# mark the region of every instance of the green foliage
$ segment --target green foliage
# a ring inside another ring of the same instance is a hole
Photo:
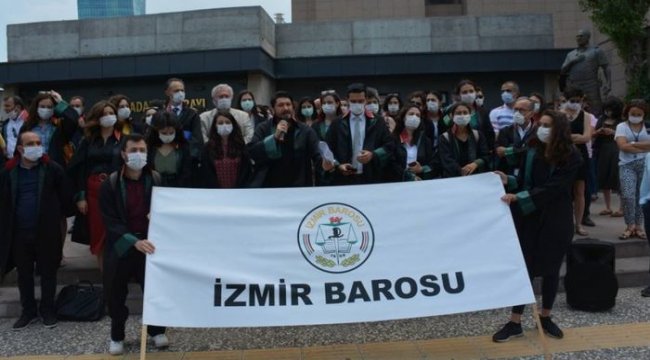
[[[578,0],[582,10],[590,12],[590,17],[602,33],[608,35],[617,47],[622,58],[626,58],[632,54],[634,50],[634,42],[646,38],[646,28],[645,16],[650,8],[650,0]]]
[[[650,9],[650,0],[578,0],[582,10],[590,13],[590,18],[601,32],[610,38],[626,66],[626,76],[628,84],[628,97],[641,97],[650,93],[650,81],[648,77],[648,69],[646,43],[648,37],[645,16]]]

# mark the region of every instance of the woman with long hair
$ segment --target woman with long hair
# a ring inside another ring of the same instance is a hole
[[[531,280],[536,277],[542,277],[542,310],[540,318],[543,330],[548,335],[555,338],[563,338],[563,331],[552,321],[550,316],[558,289],[560,268],[564,257],[572,241],[574,229],[572,192],[576,175],[583,162],[581,155],[573,144],[570,124],[565,115],[556,111],[545,111],[539,121],[535,137],[530,140],[526,155],[522,157],[518,176],[508,176],[502,172],[496,172],[507,187],[507,194],[501,198],[511,209],[522,251]],[[522,336],[521,319],[524,305],[512,307],[511,320],[492,337],[494,342],[504,342],[513,337]]]
[[[443,177],[452,177],[465,176],[486,171],[489,167],[489,154],[486,140],[483,134],[471,127],[472,106],[462,102],[454,105],[450,108],[449,113],[453,120],[453,124],[448,131],[442,134],[439,139],[439,146],[438,150],[441,164]]]
[[[85,135],[70,165],[70,171],[76,181],[76,193],[75,198],[80,217],[75,218],[75,229],[77,234],[87,235],[89,239],[75,239],[75,233],[73,233],[73,242],[89,243],[91,253],[97,256],[100,269],[103,269],[103,249],[106,230],[101,215],[99,207],[99,194],[102,183],[107,180],[111,173],[120,169],[122,164],[120,149],[123,134],[116,128],[117,120],[117,110],[113,104],[107,101],[100,101],[93,106],[86,117]],[[80,231],[81,227],[85,227],[84,231]]]
[[[201,167],[203,187],[208,188],[243,188],[247,186],[250,180],[252,172],[252,167],[241,129],[233,116],[228,112],[216,112],[209,134],[209,139],[203,150],[201,161]]]
[[[151,124],[147,138],[148,158],[148,163],[152,169],[158,172],[161,176],[163,186],[168,187],[189,187],[191,180],[191,159],[189,145],[185,138],[181,124],[174,112],[158,111],[152,117]]]
[[[431,179],[435,177],[433,161],[434,157],[433,147],[430,139],[426,136],[424,122],[420,105],[412,103],[404,107],[397,118],[396,126],[392,134],[396,142],[394,168],[393,172],[396,176],[395,181],[407,181]]]

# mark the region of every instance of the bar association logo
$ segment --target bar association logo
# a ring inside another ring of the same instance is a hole
[[[301,222],[298,231],[298,244],[303,255],[308,262],[319,270],[330,273],[343,273],[351,271],[362,265],[368,258],[372,252],[374,245],[374,231],[368,218],[359,210],[349,205],[341,203],[326,203],[315,208],[306,215]]]

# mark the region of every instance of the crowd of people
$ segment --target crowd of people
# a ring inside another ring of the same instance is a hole
[[[606,100],[602,114],[589,114],[589,102],[579,89],[566,89],[559,99],[545,99],[541,93],[522,94],[516,81],[505,82],[500,89],[503,105],[491,110],[484,108],[484,91],[471,80],[460,80],[449,102],[437,91],[417,91],[403,97],[397,94],[380,95],[377,90],[358,83],[350,85],[345,93],[325,89],[319,96],[295,100],[290,93],[276,92],[269,105],[257,103],[254,93],[245,89],[236,96],[228,84],[219,84],[210,91],[214,109],[200,113],[187,104],[184,81],[174,77],[165,83],[165,101],[154,102],[139,118],[134,117],[128,96],[116,95],[87,107],[82,96],[73,96],[67,101],[56,91],[40,92],[28,105],[16,95],[4,98],[4,110],[8,115],[0,134],[2,172],[0,176],[0,275],[16,268],[23,312],[12,328],[20,331],[40,317],[45,327],[57,326],[54,296],[68,217],[75,216],[72,241],[88,245],[102,272],[111,325],[110,354],[122,354],[128,308],[125,304],[128,280],[134,276],[143,288],[145,255],[155,252],[155,245],[147,236],[152,187],[259,188],[353,185],[459,177],[493,171],[501,178],[507,193],[501,200],[510,205],[530,278],[543,277],[541,323],[547,335],[562,339],[563,332],[550,318],[558,288],[560,266],[574,235],[588,235],[584,227],[594,225],[589,212],[591,197],[602,191],[606,204],[600,215],[624,217],[626,227],[619,238],[646,238],[643,222],[650,210],[650,166],[645,156],[650,150],[650,137],[644,123],[648,109],[642,100],[625,104],[615,97]],[[511,319],[492,339],[498,343],[522,334],[520,320],[524,306],[513,307]],[[157,348],[170,344],[163,327],[148,327]],[[34,295],[35,267],[41,275],[42,296],[38,308]],[[617,192],[621,197],[621,209],[613,209],[611,198]],[[650,296],[650,287],[642,295]]]

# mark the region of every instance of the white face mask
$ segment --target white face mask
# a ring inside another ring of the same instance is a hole
[[[534,103],[534,111],[535,113],[539,113],[539,112],[541,108],[541,104],[539,103]]]
[[[247,111],[245,112],[250,112],[253,108],[255,104],[253,100],[249,99],[245,100],[242,100],[240,105],[241,105],[242,110]]]
[[[336,112],[336,105],[334,104],[323,104],[322,106],[322,110],[324,114],[329,115],[335,114]]]
[[[427,107],[428,111],[433,112],[438,112],[439,110],[439,103],[436,101],[427,101]]]
[[[634,116],[630,115],[628,118],[629,122],[633,124],[637,124],[642,123],[644,119],[643,118],[642,116]]]
[[[152,120],[152,116],[154,115],[147,115],[145,118],[145,123],[149,126],[151,126]]]
[[[18,116],[18,112],[15,110],[13,110],[8,113],[7,112],[8,118],[9,119],[16,119]]]
[[[474,92],[469,92],[471,93],[461,94],[461,101],[466,104],[469,105],[473,104],[475,102],[476,98],[476,93]]]
[[[129,153],[127,154],[127,158],[126,165],[132,170],[138,171],[143,169],[147,164],[147,153],[137,152],[135,153]]]
[[[568,109],[577,112],[581,111],[582,105],[581,103],[577,103],[567,102],[566,105],[566,109]]]
[[[524,125],[526,120],[524,115],[521,112],[517,111],[513,113],[513,120],[515,124],[520,125]]]
[[[372,112],[373,114],[377,114],[379,111],[379,105],[374,103],[370,104],[367,104],[366,106],[366,110]]]
[[[119,107],[118,112],[117,116],[120,117],[118,118],[123,120],[129,118],[131,114],[131,112],[130,108],[126,107],[128,108],[120,108]]]
[[[100,126],[106,128],[114,126],[117,121],[117,119],[115,115],[106,115],[100,118]]]
[[[364,113],[364,104],[358,103],[350,103],[350,110],[354,115],[359,116]]]
[[[421,123],[420,117],[416,115],[407,115],[405,119],[405,127],[408,129],[414,130],[418,128],[420,125],[420,121]]]
[[[49,108],[39,107],[37,111],[40,119],[45,120],[49,120],[53,115],[53,109]]]
[[[24,158],[30,161],[37,161],[43,156],[44,150],[42,146],[38,145],[36,146],[25,146],[24,148],[24,152],[23,154]]]
[[[484,98],[476,98],[475,103],[477,106],[482,107],[484,104]]]
[[[228,136],[232,133],[233,129],[233,125],[231,124],[217,124],[217,131],[220,136]]]
[[[160,140],[165,144],[169,144],[169,143],[173,142],[176,136],[176,135],[175,131],[174,133],[168,135],[160,134],[159,135]]]
[[[537,136],[540,141],[544,143],[548,143],[550,140],[551,132],[552,128],[541,127],[540,125],[537,130]]]
[[[388,112],[392,114],[396,114],[399,110],[399,104],[390,104],[387,106]]]
[[[471,119],[471,115],[454,115],[453,120],[454,123],[459,126],[466,126],[470,123]]]
[[[81,116],[83,112],[83,108],[81,107],[74,107],[75,111],[77,112],[79,116]]]
[[[221,98],[214,101],[213,100],[215,107],[219,110],[228,110],[231,108],[232,98]]]
[[[185,92],[183,91],[178,91],[172,94],[172,102],[174,105],[178,105],[182,103],[185,99]]]

